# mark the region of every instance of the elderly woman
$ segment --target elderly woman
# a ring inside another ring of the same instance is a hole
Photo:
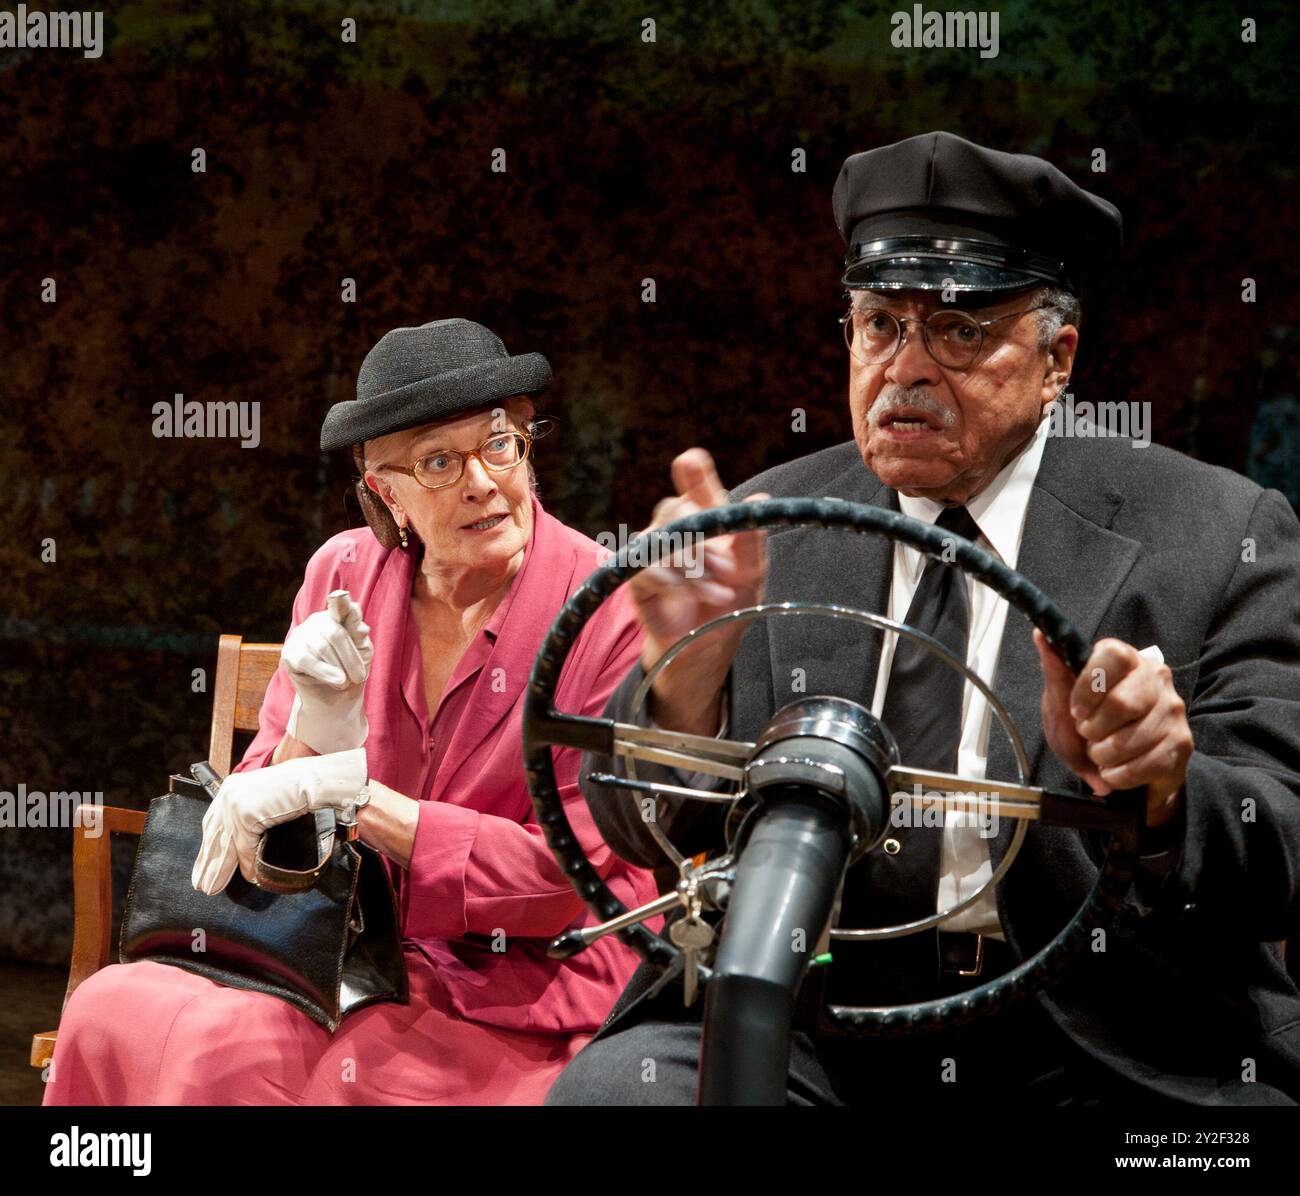
[[[192,877],[196,889],[218,893],[238,868],[251,879],[258,840],[267,827],[325,806],[343,809],[369,789],[356,817],[360,838],[387,859],[396,884],[411,1002],[375,1004],[348,1015],[334,1036],[289,1004],[271,995],[224,987],[175,967],[144,961],[105,968],[79,987],[64,1012],[45,1103],[540,1103],[553,1079],[598,1028],[636,965],[632,952],[610,936],[565,963],[546,958],[548,939],[587,920],[585,910],[551,856],[533,816],[521,761],[521,711],[533,657],[556,611],[601,560],[598,545],[545,513],[534,492],[529,457],[534,394],[552,380],[540,353],[513,357],[487,328],[455,318],[387,333],[362,363],[355,400],[335,404],[323,423],[321,450],[352,447],[368,529],[345,531],[325,542],[307,565],[281,661],[261,708],[260,732],[214,801]],[[641,648],[631,608],[620,605],[586,632],[567,668],[558,698],[560,708],[597,715]],[[570,820],[612,889],[629,906],[655,896],[651,877],[615,858],[596,835],[577,785],[578,752],[560,750],[555,763]],[[326,610],[328,594],[343,588],[354,601],[342,623]]]

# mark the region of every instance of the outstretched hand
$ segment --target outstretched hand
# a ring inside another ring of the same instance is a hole
[[[627,585],[645,632],[642,663],[648,671],[671,645],[691,630],[730,611],[762,602],[767,570],[765,532],[750,530],[681,546],[669,560],[656,562],[640,572]],[[653,699],[655,721],[668,728],[704,734],[716,732],[720,693],[743,630],[730,628],[705,638],[684,651],[656,680]],[[710,453],[701,448],[691,448],[674,459],[671,470],[676,495],[663,500],[655,507],[649,531],[701,511],[729,504]],[[749,501],[767,497],[756,493]]]

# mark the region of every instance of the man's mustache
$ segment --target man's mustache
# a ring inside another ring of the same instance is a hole
[[[938,418],[944,427],[950,427],[955,421],[955,415],[947,405],[921,388],[909,388],[898,386],[884,388],[867,413],[867,424],[874,429],[879,428],[881,419],[888,413],[895,410],[909,408],[922,410]]]

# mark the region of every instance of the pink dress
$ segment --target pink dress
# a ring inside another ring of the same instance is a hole
[[[548,940],[564,929],[593,921],[558,868],[533,817],[522,768],[521,721],[524,693],[536,651],[559,607],[606,555],[598,545],[549,516],[534,498],[535,531],[510,589],[454,670],[431,720],[425,707],[418,637],[409,602],[417,561],[413,551],[383,549],[368,528],[340,533],[314,553],[293,609],[293,625],[325,605],[328,592],[345,587],[361,605],[375,649],[365,695],[370,775],[422,803],[410,868],[388,864],[397,887],[411,991],[410,1005],[380,1004],[348,1016],[334,1036],[277,997],[225,987],[171,966],[145,962],[107,966],[77,988],[61,1019],[45,1104],[187,1104],[540,1103],[560,1070],[598,1028],[638,963],[634,953],[611,936],[563,964],[545,957]],[[639,630],[625,596],[616,593],[585,631],[565,668],[555,703],[560,710],[597,715],[640,651]],[[630,907],[656,895],[652,877],[616,858],[598,836],[577,785],[578,751],[556,751],[556,772],[569,820],[611,889]],[[236,770],[264,767],[283,735],[294,692],[282,667],[267,688],[258,734]]]

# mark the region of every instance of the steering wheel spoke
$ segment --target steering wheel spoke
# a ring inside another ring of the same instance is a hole
[[[526,755],[551,745],[574,748],[582,751],[609,754],[613,751],[614,722],[610,719],[581,716],[549,710],[536,710],[529,724],[525,726],[524,750]]]
[[[946,810],[973,812],[986,816],[1040,822],[1044,825],[1117,833],[1129,825],[1133,816],[1132,803],[1127,794],[1101,797],[984,778],[972,778],[895,764],[886,775],[887,788],[894,803],[908,802],[914,811],[937,805]]]
[[[1043,790],[1041,820],[1046,825],[1086,830],[1106,831],[1120,839],[1130,834],[1145,821],[1145,793],[1141,790],[1129,790],[1098,797],[1057,790]]]
[[[671,766],[687,772],[697,772],[736,781],[743,781],[745,766],[754,750],[754,744],[616,722],[613,726],[613,751],[626,758]]]
[[[994,817],[1036,821],[1042,816],[1043,789],[1033,786],[984,778],[966,778],[959,775],[895,765],[887,772],[886,783],[892,800],[897,803],[908,802],[914,810],[937,804],[945,810],[976,812]]]
[[[721,792],[665,783],[630,779],[603,772],[592,772],[587,779],[604,786],[648,793],[656,796],[675,797],[683,797],[705,801],[728,804],[735,802],[740,795],[738,792]]]

